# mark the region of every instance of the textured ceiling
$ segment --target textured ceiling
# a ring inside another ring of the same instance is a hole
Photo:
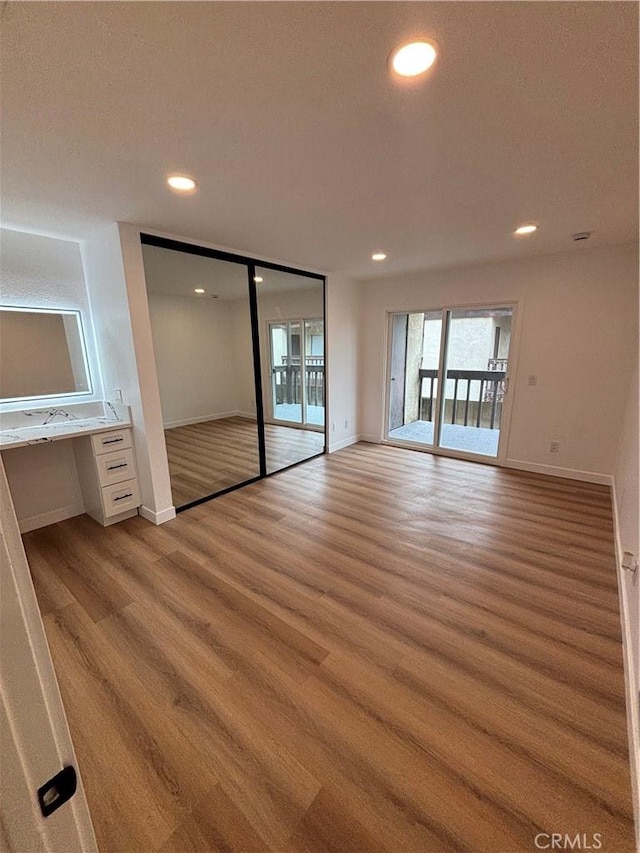
[[[627,2],[447,2],[7,3],[2,19],[2,209],[4,226],[78,240],[101,224],[121,220],[319,270],[348,272],[361,276],[568,250],[633,239],[637,232],[638,6]],[[430,35],[441,47],[441,57],[428,80],[400,86],[389,77],[386,61],[393,46],[414,35]],[[172,170],[193,174],[200,183],[197,195],[181,198],[166,190],[164,176]],[[539,221],[540,231],[528,239],[513,239],[511,229],[525,221]],[[591,242],[573,244],[571,233],[593,229]],[[390,259],[374,266],[369,255],[381,247]]]

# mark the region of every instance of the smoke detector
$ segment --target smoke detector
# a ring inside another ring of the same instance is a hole
[[[575,241],[587,240],[591,237],[593,232],[587,231],[577,232],[572,235],[572,240]]]

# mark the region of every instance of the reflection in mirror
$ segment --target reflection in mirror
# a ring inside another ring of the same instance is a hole
[[[79,311],[68,310],[42,309],[16,307],[0,307],[0,398],[4,401],[52,397],[87,395],[92,391]]]
[[[260,472],[247,266],[156,246],[143,245],[143,256],[173,498],[176,507],[184,506],[259,476]]]
[[[321,280],[299,275],[256,267],[256,281],[264,407],[267,474],[324,452],[325,384],[324,288]]]

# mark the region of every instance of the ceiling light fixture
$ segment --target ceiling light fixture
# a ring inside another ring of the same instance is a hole
[[[515,229],[514,234],[518,236],[524,236],[532,233],[538,230],[538,226],[533,224],[525,224]]]
[[[195,288],[194,291],[197,294],[203,294],[205,293],[205,289],[201,288]]]
[[[385,253],[381,252],[377,252],[371,255],[371,257],[373,261],[381,261],[385,260],[387,256]]]
[[[261,283],[264,281],[263,277],[259,276],[255,276],[254,278],[254,282],[257,283]]]
[[[431,68],[437,58],[438,52],[436,46],[430,41],[422,40],[409,43],[398,48],[391,54],[391,65],[395,73],[403,77],[414,77],[423,74]]]
[[[174,190],[180,192],[193,192],[196,188],[196,184],[195,180],[185,175],[174,174],[167,177],[167,184]]]

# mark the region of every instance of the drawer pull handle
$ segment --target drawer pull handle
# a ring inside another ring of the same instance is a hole
[[[110,466],[107,467],[107,471],[110,471],[126,467],[128,467],[128,463],[122,463]]]
[[[122,442],[124,439],[121,437],[120,437],[108,440],[103,440],[102,444],[104,445]]]
[[[127,493],[127,494],[115,497],[113,499],[114,502],[129,498],[133,496],[133,493]]]

